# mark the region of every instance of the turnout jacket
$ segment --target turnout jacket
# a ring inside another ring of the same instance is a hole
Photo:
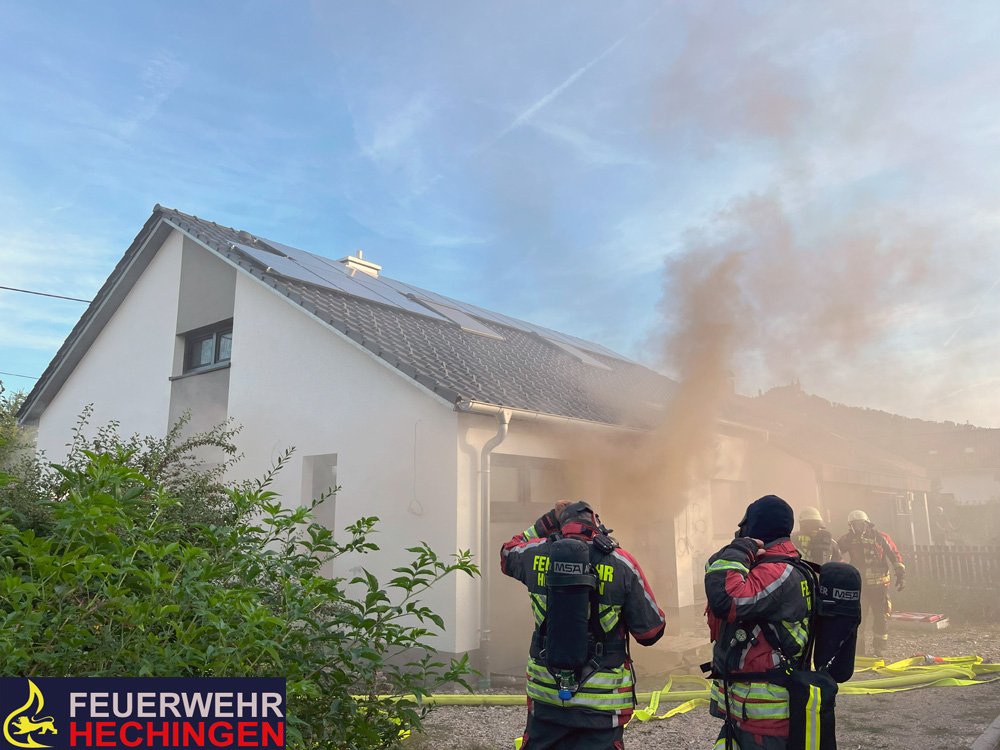
[[[813,533],[806,533],[801,529],[792,538],[801,555],[805,559],[821,565],[830,562],[840,562],[842,558],[842,553],[837,541],[833,539],[831,532],[826,527],[822,526]]]
[[[801,557],[789,537],[770,542],[756,558],[750,540],[737,539],[711,557],[706,566],[705,584],[708,603],[706,611],[713,648],[713,675],[729,675],[729,708],[732,718],[743,732],[761,735],[787,737],[789,728],[789,696],[786,688],[764,680],[740,681],[740,673],[760,673],[776,669],[782,664],[781,653],[787,661],[798,664],[806,647],[810,630],[811,591],[803,573],[780,557]],[[726,718],[725,688],[723,679],[713,679],[710,711],[715,717]],[[771,642],[781,645],[780,654]]]
[[[597,670],[568,701],[559,700],[556,680],[538,658],[545,644],[542,629],[545,620],[547,603],[545,576],[548,569],[550,539],[539,535],[546,531],[537,524],[515,536],[501,547],[500,565],[503,573],[522,582],[528,589],[535,623],[529,653],[526,690],[530,709],[540,718],[565,725],[589,728],[606,728],[624,725],[631,717],[634,707],[634,677],[627,651],[627,642],[630,635],[643,645],[652,645],[664,634],[666,617],[656,602],[643,571],[633,556],[619,547],[605,555],[593,549],[593,542],[583,538],[591,548],[591,560],[597,572],[600,624],[605,633],[604,650]]]
[[[905,576],[905,567],[902,556],[892,539],[886,533],[879,531],[873,524],[869,523],[860,535],[851,530],[837,541],[843,552],[849,556],[849,563],[860,570],[864,585],[875,585],[888,586],[890,581],[890,570],[894,569],[898,580]]]

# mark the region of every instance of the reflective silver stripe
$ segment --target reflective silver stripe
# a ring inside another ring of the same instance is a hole
[[[789,719],[789,712],[786,705],[785,707],[770,704],[750,703],[734,705],[732,701],[730,707],[732,716],[737,719],[756,720],[772,720],[777,721]],[[721,713],[725,714],[725,703],[722,697],[714,697],[713,702]]]
[[[785,568],[782,573],[778,578],[752,597],[734,597],[733,601],[738,606],[753,604],[771,593],[779,587],[791,574],[792,570],[792,566],[786,563]]]
[[[542,687],[529,682],[526,687],[526,694],[533,699],[552,704],[569,707],[583,707],[606,711],[630,710],[633,706],[631,692],[610,695],[600,694],[576,693],[567,702],[559,699],[557,690]]]
[[[637,578],[646,600],[652,610],[657,613],[660,611],[658,606],[643,583],[643,577],[637,568],[625,557],[616,549],[611,556],[622,562],[634,573]],[[659,622],[664,622],[662,616]]]
[[[504,560],[511,552],[523,552],[545,543],[547,539],[538,539],[538,540],[518,546],[508,549],[503,549],[502,553]]]
[[[767,683],[737,683],[731,683],[729,691],[731,704],[738,702],[738,706],[731,706],[734,716],[741,717],[745,713],[747,719],[785,719],[789,718],[788,694],[785,688]],[[711,698],[720,709],[724,711],[725,697],[718,681],[714,681],[711,690]]]
[[[606,670],[598,670],[585,681],[584,687],[605,686],[616,688],[621,687],[630,687],[632,683],[632,675],[630,670],[623,666],[614,669]],[[550,672],[543,666],[533,661],[528,664],[527,670],[529,678],[543,684],[555,685],[556,681]]]
[[[631,674],[626,670],[617,675],[599,676],[602,673],[596,673],[585,681],[585,686],[596,686],[623,687],[630,686],[631,682]]]
[[[820,721],[821,697],[820,687],[813,685],[809,685],[809,695],[805,709],[806,716],[805,725],[805,750],[820,750],[820,739],[819,735]]]

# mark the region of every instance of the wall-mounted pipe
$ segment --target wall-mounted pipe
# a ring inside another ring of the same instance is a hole
[[[481,587],[480,642],[480,658],[484,685],[489,688],[490,678],[490,621],[491,613],[490,604],[491,588],[490,583],[494,568],[490,543],[491,511],[491,453],[506,439],[512,414],[510,410],[501,409],[496,412],[498,426],[497,433],[484,444],[480,459],[481,539],[480,543]]]

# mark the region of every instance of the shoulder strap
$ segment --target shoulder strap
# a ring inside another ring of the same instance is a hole
[[[607,636],[601,624],[601,605],[599,589],[601,584],[600,577],[598,575],[598,586],[590,590],[590,608],[589,629],[596,643],[602,643],[606,640]],[[590,546],[590,563],[595,573],[597,567],[608,554],[591,541]]]
[[[815,618],[818,612],[819,573],[821,568],[818,564],[804,560],[800,557],[782,555],[778,556],[769,556],[764,559],[758,559],[751,565],[751,569],[758,564],[766,562],[784,562],[800,572],[809,587],[808,606],[809,632],[807,642],[800,659],[799,668],[808,669],[812,662],[815,640]],[[791,661],[782,650],[778,637],[766,623],[761,623],[761,632],[770,645],[779,653],[784,661],[790,665]]]

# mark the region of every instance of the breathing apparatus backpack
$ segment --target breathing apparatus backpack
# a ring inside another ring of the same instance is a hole
[[[575,693],[599,668],[604,649],[605,634],[600,623],[600,607],[597,576],[594,563],[596,556],[606,554],[618,546],[608,536],[600,534],[589,544],[578,539],[555,536],[550,543],[549,552],[550,563],[546,576],[546,615],[542,625],[544,640],[539,659],[557,681],[560,701],[570,700]]]
[[[727,717],[731,717],[729,702],[730,685],[737,681],[764,681],[784,686],[789,694],[789,736],[787,746],[790,750],[836,750],[835,709],[838,683],[847,681],[853,675],[857,633],[861,618],[861,577],[857,569],[848,564],[831,562],[820,566],[797,557],[766,557],[758,562],[786,562],[803,575],[809,590],[809,635],[801,656],[796,660],[785,654],[770,623],[759,623],[761,634],[780,655],[781,668],[759,673],[733,673],[732,658],[728,659],[723,674],[713,673],[713,677],[723,680]],[[738,653],[738,644],[744,643],[756,624],[740,622],[726,629],[725,637],[730,639],[730,657]],[[727,749],[731,739],[727,731]]]

